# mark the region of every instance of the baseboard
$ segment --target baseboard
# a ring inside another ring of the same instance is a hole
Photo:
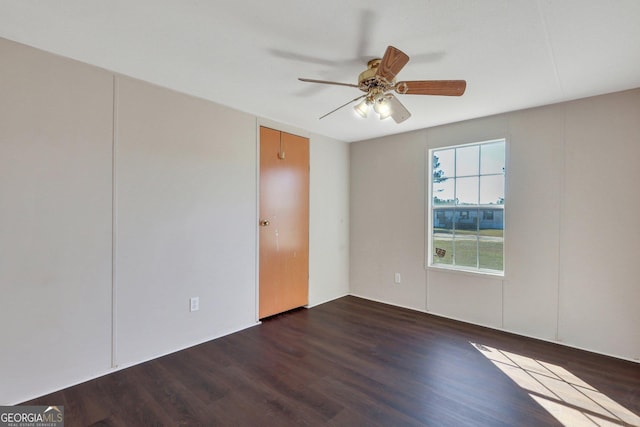
[[[146,359],[132,363],[124,364],[119,365],[96,374],[85,377],[83,379],[49,389],[46,389],[34,395],[26,396],[14,403],[8,403],[7,406],[14,406],[52,393],[90,381],[110,374],[166,356],[192,347],[229,335],[258,325],[262,322],[257,322],[248,325],[199,340],[192,343]]]
[[[348,295],[364,299],[371,301],[389,305],[396,307],[407,309],[414,311],[430,314],[428,311],[421,309],[416,308],[388,302],[383,300],[368,297],[353,293],[349,293]]]
[[[562,341],[557,341],[526,334],[516,332],[502,328],[473,322],[466,320],[437,313],[396,304],[391,303],[373,298],[367,297],[352,293],[349,294],[349,295],[371,301],[411,310],[463,323],[474,325],[526,338],[532,339],[540,341],[564,346],[570,348],[617,359],[632,362],[640,365],[640,360],[630,358],[585,348]]]
[[[323,304],[333,301],[337,299],[345,297],[351,295],[348,293],[346,293],[344,294],[324,300],[323,301],[312,304],[309,304],[304,307],[310,309],[311,308],[316,307]]]

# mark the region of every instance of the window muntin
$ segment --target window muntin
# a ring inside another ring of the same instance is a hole
[[[499,274],[504,273],[504,216],[505,194],[505,139],[430,150],[429,155],[430,168],[429,185],[431,197],[429,204],[430,215],[429,238],[429,265],[458,269],[468,271],[478,271]]]

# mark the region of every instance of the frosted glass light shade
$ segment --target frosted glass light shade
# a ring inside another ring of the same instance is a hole
[[[368,109],[369,109],[368,104],[366,100],[363,100],[354,107],[354,109],[361,117],[365,118],[367,117]]]

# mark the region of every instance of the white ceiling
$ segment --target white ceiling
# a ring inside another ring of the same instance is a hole
[[[0,36],[206,99],[272,120],[344,141],[355,141],[540,105],[640,87],[640,0],[429,0],[364,1],[336,0],[311,1],[293,0],[245,1],[236,0],[0,0]],[[361,94],[358,89],[298,82],[298,76],[354,83],[369,59],[381,56],[388,45],[394,45],[412,58],[398,76],[398,80],[467,79],[467,92],[461,97],[398,95],[413,117],[399,125],[391,120],[360,119],[349,106],[319,121],[318,117]]]

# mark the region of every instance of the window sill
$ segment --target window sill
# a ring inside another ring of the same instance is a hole
[[[451,267],[446,265],[428,265],[426,268],[427,271],[433,271],[449,273],[466,275],[476,277],[499,279],[503,280],[505,276],[504,272],[497,272],[489,270],[470,270],[464,269],[457,267]]]

